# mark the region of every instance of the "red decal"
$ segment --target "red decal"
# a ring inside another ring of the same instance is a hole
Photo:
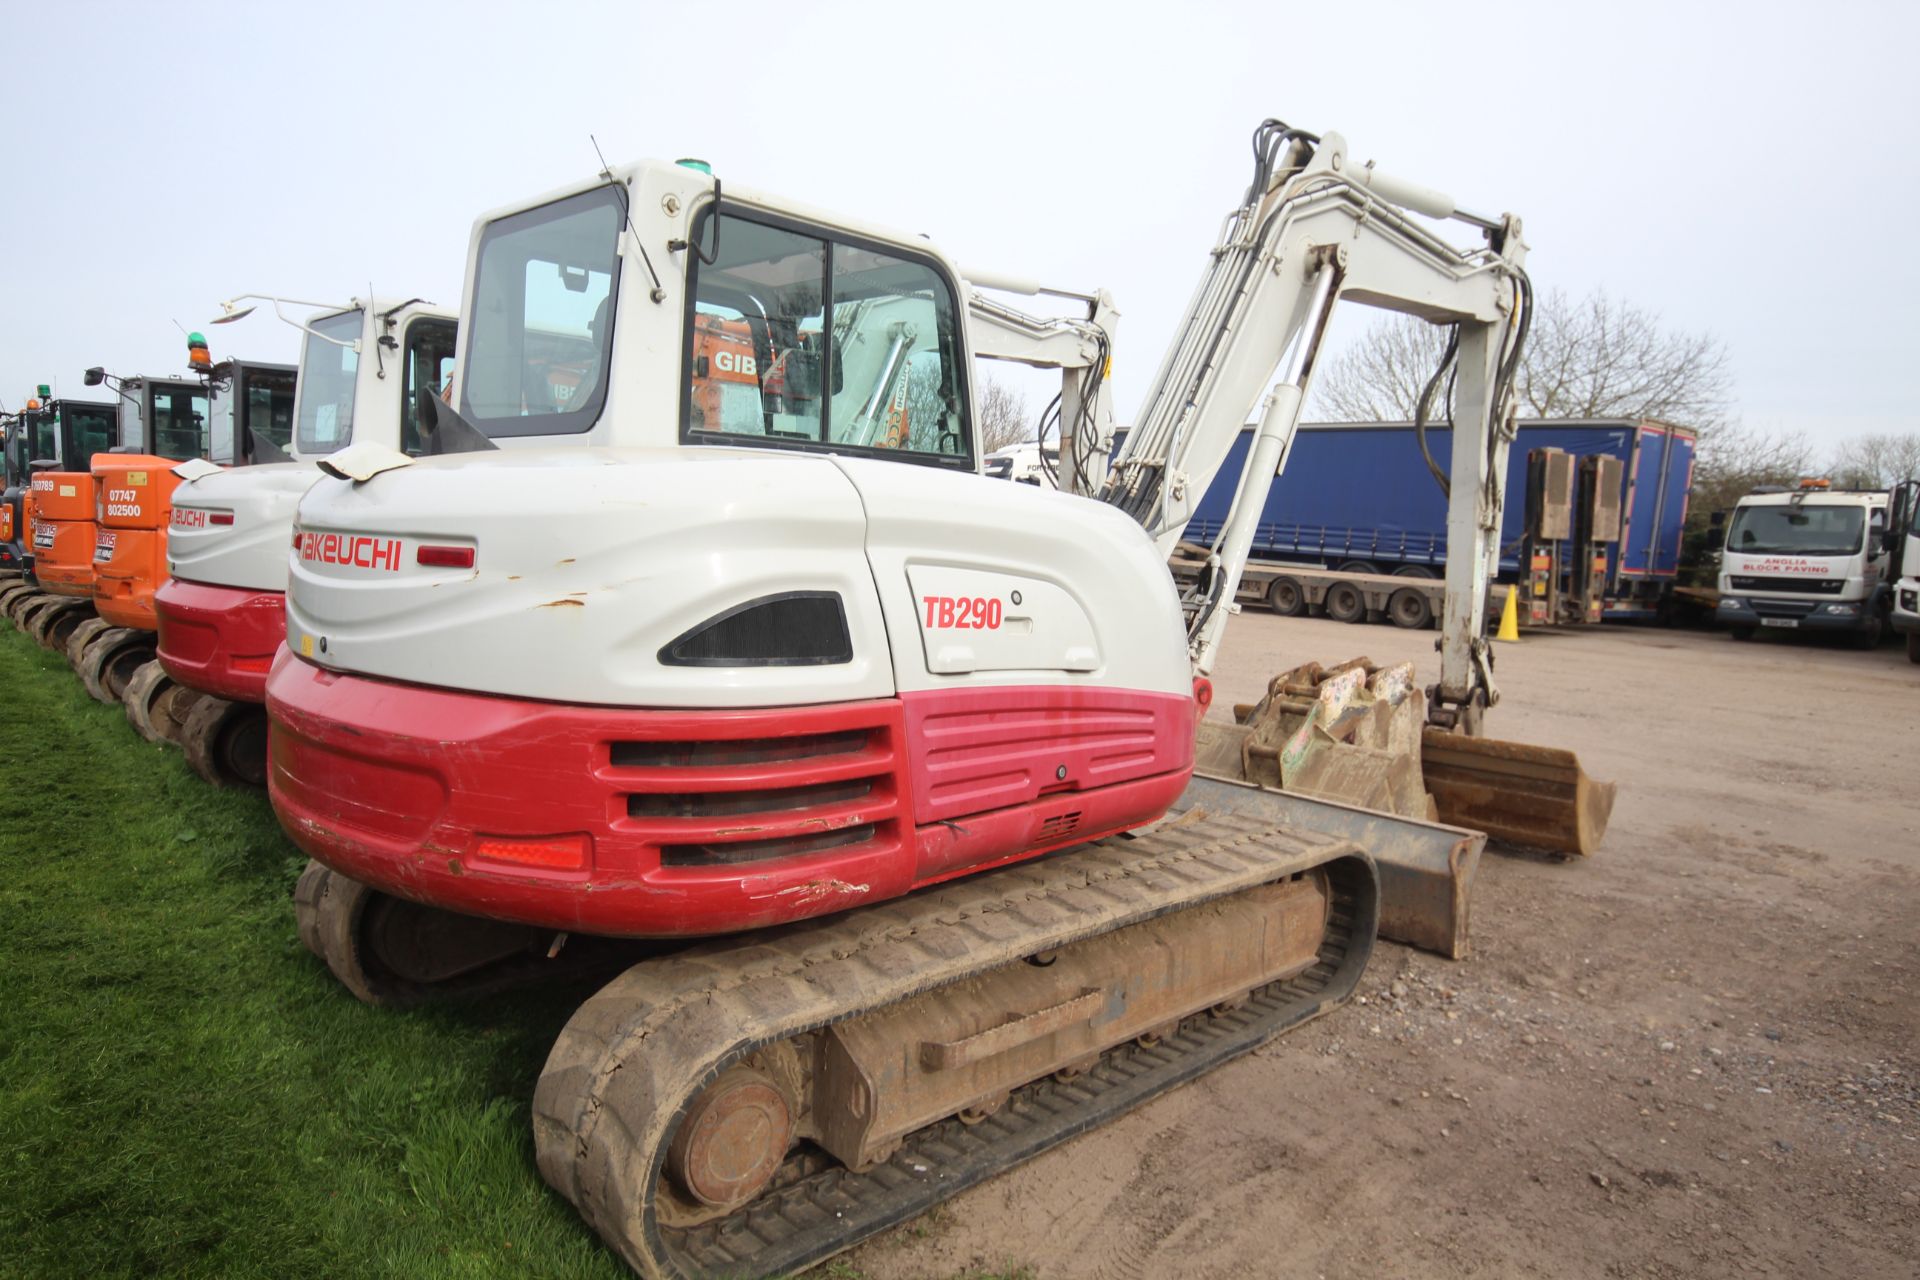
[[[924,596],[923,600],[926,608],[925,627],[930,628],[973,629],[998,629],[1002,624],[1005,609],[998,598]]]
[[[398,570],[402,543],[400,539],[352,535],[303,533],[300,538],[298,554],[303,561],[382,570],[393,572]]]

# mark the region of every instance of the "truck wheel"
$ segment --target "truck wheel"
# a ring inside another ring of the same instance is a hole
[[[1439,576],[1430,566],[1417,565],[1402,565],[1392,570],[1392,576],[1415,579],[1430,580],[1436,580]]]
[[[1306,594],[1300,582],[1293,577],[1278,577],[1271,582],[1267,594],[1267,602],[1272,611],[1283,617],[1296,617],[1305,613],[1307,605]]]
[[[1905,639],[1906,654],[1911,663],[1920,664],[1920,630],[1907,632]]]
[[[1363,592],[1355,585],[1344,581],[1335,583],[1328,589],[1324,601],[1325,613],[1330,619],[1345,623],[1357,623],[1366,619],[1367,609]]]
[[[1757,628],[1753,626],[1747,625],[1745,626],[1734,626],[1729,629],[1730,636],[1737,641],[1749,641],[1754,638]]]
[[[1361,560],[1352,560],[1340,564],[1337,568],[1337,572],[1344,573],[1378,575],[1381,571],[1377,565],[1372,562]]]
[[[1861,629],[1851,634],[1850,638],[1854,647],[1861,650],[1871,651],[1878,648],[1882,638],[1883,630],[1881,619],[1877,615],[1869,618]]]
[[[1432,608],[1424,591],[1417,588],[1400,588],[1389,598],[1387,613],[1393,625],[1408,629],[1424,629],[1430,625],[1432,618]]]

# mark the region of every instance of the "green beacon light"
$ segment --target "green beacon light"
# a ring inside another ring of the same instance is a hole
[[[43,400],[51,399],[51,389],[50,384],[38,384],[37,389],[38,397]]]
[[[694,170],[704,174],[712,175],[711,165],[706,161],[695,158],[680,158],[675,162],[680,166]]]

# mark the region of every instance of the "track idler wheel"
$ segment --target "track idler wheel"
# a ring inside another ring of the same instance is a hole
[[[131,628],[109,628],[96,634],[81,655],[78,671],[89,695],[99,701],[109,703],[119,702],[136,672],[154,657],[155,633]]]
[[[0,613],[11,618],[11,610],[16,602],[23,602],[27,598],[39,593],[37,588],[21,579],[10,582],[0,587]]]
[[[179,744],[186,720],[198,703],[209,696],[175,682],[149,650],[149,661],[140,666],[126,685],[122,696],[128,721],[142,737],[151,742]]]
[[[178,739],[192,768],[200,777],[218,786],[264,787],[266,779],[268,724],[265,707],[257,703],[235,702],[205,694],[194,703],[182,722]]]
[[[112,624],[96,616],[82,621],[68,637],[65,648],[69,664],[78,672],[86,648],[98,635],[111,628]]]
[[[300,939],[359,1000],[378,1007],[403,1008],[433,999],[493,991],[582,974],[606,973],[627,965],[658,945],[588,937],[571,938],[553,930],[489,920],[441,910],[388,895],[310,860],[295,888],[296,923]]]
[[[82,622],[94,616],[91,600],[66,598],[37,613],[29,633],[44,648],[64,652],[66,641]]]

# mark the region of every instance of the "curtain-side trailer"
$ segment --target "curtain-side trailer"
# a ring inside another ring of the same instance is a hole
[[[1302,425],[1270,494],[1253,543],[1253,554],[1270,565],[1339,571],[1355,581],[1369,608],[1382,609],[1369,595],[1441,574],[1446,555],[1446,498],[1430,470],[1412,423],[1323,423]],[[1697,439],[1693,430],[1644,419],[1521,420],[1508,475],[1501,557],[1502,579],[1520,578],[1527,503],[1527,452],[1554,447],[1578,458],[1600,455],[1621,463],[1620,539],[1607,549],[1603,618],[1654,618],[1664,603],[1677,571]],[[1233,501],[1231,484],[1217,479],[1200,501],[1188,537],[1202,543],[1218,534]],[[1427,428],[1427,452],[1444,468],[1452,444],[1448,427]],[[1253,435],[1250,429],[1237,441],[1220,475],[1232,476]],[[1323,603],[1321,584],[1309,580],[1306,603]],[[1297,613],[1284,593],[1275,607]],[[1401,625],[1421,625],[1412,618],[1393,616]],[[1370,587],[1362,578],[1382,578]]]

